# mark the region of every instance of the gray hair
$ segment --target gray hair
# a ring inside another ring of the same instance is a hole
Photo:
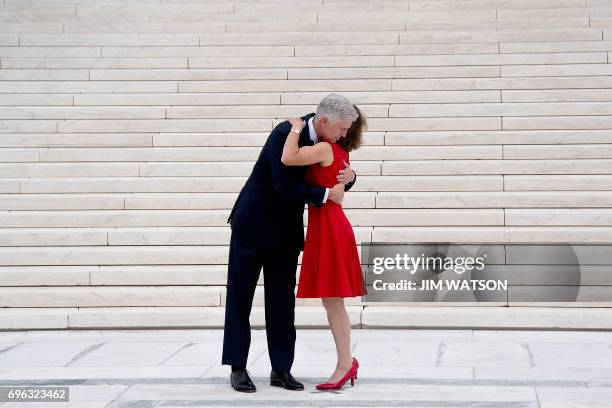
[[[322,99],[319,104],[316,111],[315,118],[319,119],[323,116],[327,116],[330,121],[345,120],[353,122],[357,120],[358,114],[352,103],[345,97],[339,94],[331,93]]]

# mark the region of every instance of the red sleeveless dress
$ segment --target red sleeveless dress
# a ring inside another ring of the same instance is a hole
[[[353,229],[344,212],[342,206],[328,199],[320,208],[308,205],[308,223],[296,298],[349,297],[361,296],[367,293],[363,277]],[[342,147],[334,143],[330,143],[334,157],[333,163],[327,167],[323,167],[318,164],[310,165],[305,174],[305,180],[307,184],[331,187],[338,183],[336,178],[339,171],[344,168],[343,161],[349,162],[348,152]]]

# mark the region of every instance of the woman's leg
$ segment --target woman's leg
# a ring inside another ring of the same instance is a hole
[[[344,374],[351,368],[352,362],[352,356],[350,348],[350,329],[351,331],[350,321],[345,307],[343,298],[335,297],[322,298],[323,307],[325,307],[329,324],[334,338],[337,352],[337,364],[334,372],[327,382],[334,383],[341,379]]]

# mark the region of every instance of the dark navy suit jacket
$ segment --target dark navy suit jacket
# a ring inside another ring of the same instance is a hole
[[[248,179],[242,189],[233,207],[228,220],[231,224],[232,234],[237,234],[258,248],[273,249],[287,246],[302,250],[304,246],[303,214],[305,202],[320,208],[325,192],[325,187],[308,185],[304,181],[304,175],[308,166],[286,166],[280,161],[284,144],[292,126],[287,120],[276,126],[267,139]],[[300,135],[299,146],[313,145],[309,132],[309,127],[305,126]],[[315,114],[311,113],[301,118],[306,122]],[[353,183],[345,185],[345,191],[349,190]]]

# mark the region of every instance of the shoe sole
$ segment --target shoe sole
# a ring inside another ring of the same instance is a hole
[[[235,387],[231,387],[236,391],[238,392],[251,393],[256,392],[256,390],[244,390],[236,389]]]
[[[304,387],[298,388],[286,388],[281,381],[279,381],[271,380],[270,385],[272,386],[285,388],[285,389],[293,391],[297,391],[304,390]]]

